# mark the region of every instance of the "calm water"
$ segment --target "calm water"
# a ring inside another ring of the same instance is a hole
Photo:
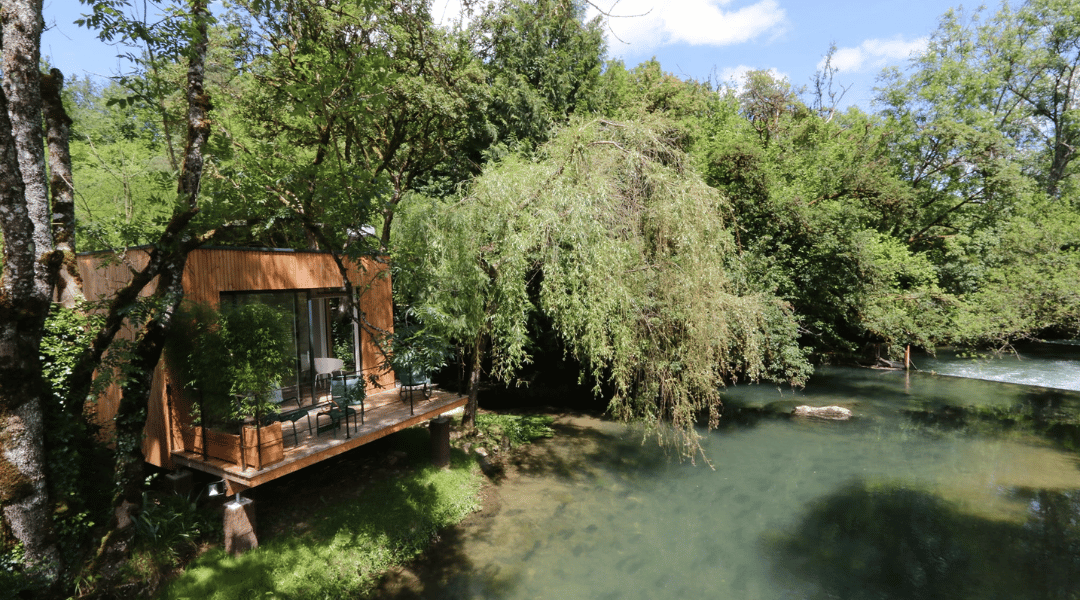
[[[1077,452],[1080,393],[955,377],[835,368],[821,370],[804,391],[796,393],[763,387],[739,387],[726,393],[729,412],[720,430],[702,434],[711,465],[679,463],[634,429],[585,418],[562,419],[557,438],[537,445],[520,465],[521,473],[497,488],[498,510],[454,534],[423,583],[423,597],[505,599],[765,599],[1080,598],[1080,465]],[[798,420],[785,415],[799,403],[848,405],[859,417],[844,423]],[[1062,368],[1074,379],[1079,362],[1072,360]]]

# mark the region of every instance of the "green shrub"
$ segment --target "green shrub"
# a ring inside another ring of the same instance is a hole
[[[186,554],[193,554],[201,540],[220,530],[220,525],[216,517],[199,509],[195,500],[189,496],[168,493],[157,496],[144,492],[141,511],[134,522],[137,548],[162,557],[172,563]]]
[[[505,435],[508,439],[511,447],[530,442],[536,439],[553,437],[554,431],[551,427],[553,417],[545,415],[477,414],[476,419],[476,428],[486,437],[498,439]]]

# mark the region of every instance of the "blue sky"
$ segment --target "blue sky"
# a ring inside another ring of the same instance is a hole
[[[817,1],[765,0],[594,0],[595,4],[613,15],[640,15],[609,18],[608,43],[610,57],[621,58],[629,68],[655,55],[667,72],[702,80],[737,81],[747,69],[766,69],[787,77],[795,87],[807,85],[832,42],[839,48],[834,64],[840,68],[835,81],[850,88],[842,104],[855,104],[869,111],[876,78],[886,65],[903,65],[913,52],[918,52],[937,25],[939,16],[954,4],[937,0],[821,0]],[[118,73],[117,50],[97,40],[92,33],[71,23],[89,9],[75,0],[45,0],[44,13],[48,30],[43,37],[42,50],[65,74],[107,76]],[[459,10],[460,0],[433,0],[433,12],[448,19]]]

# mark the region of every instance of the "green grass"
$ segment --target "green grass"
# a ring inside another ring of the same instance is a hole
[[[474,461],[460,452],[454,452],[450,471],[427,467],[412,470],[401,476],[374,482],[359,498],[320,510],[311,531],[294,536],[276,538],[238,557],[227,556],[221,548],[208,552],[189,565],[183,574],[158,595],[163,599],[311,599],[357,597],[370,591],[381,574],[393,565],[405,563],[419,554],[431,541],[439,529],[455,524],[478,508],[478,493],[482,478]]]

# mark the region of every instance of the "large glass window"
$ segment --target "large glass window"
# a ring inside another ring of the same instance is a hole
[[[329,293],[305,290],[281,292],[230,292],[221,294],[221,303],[243,304],[256,302],[276,307],[292,317],[292,351],[295,358],[293,367],[281,386],[296,385],[305,395],[313,391],[316,377],[315,358],[339,358],[344,362],[343,370],[350,371],[356,370],[359,360],[358,329],[348,313],[348,305],[343,296]]]

